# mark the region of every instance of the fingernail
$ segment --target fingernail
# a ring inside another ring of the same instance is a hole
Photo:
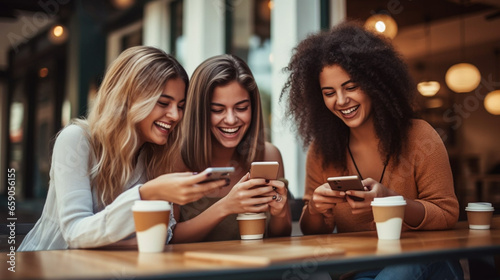
[[[213,174],[211,173],[209,173],[205,176],[209,177]]]
[[[275,195],[273,195],[272,199],[275,200],[276,200],[277,196]]]
[[[274,186],[271,188],[274,190],[278,189]]]
[[[194,172],[191,174],[196,175],[198,174],[198,172]]]
[[[268,179],[266,179],[265,182],[268,183],[271,181]]]

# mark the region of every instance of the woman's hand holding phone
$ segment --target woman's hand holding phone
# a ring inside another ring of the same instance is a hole
[[[163,200],[182,205],[198,200],[206,194],[227,184],[224,179],[203,183],[199,183],[211,176],[209,172],[205,171],[198,174],[193,174],[192,172],[172,173],[162,175],[144,184],[139,188],[139,192],[141,199],[148,200]]]
[[[325,183],[317,188],[316,188],[308,204],[308,209],[311,214],[322,214],[326,216],[331,216],[333,207],[338,203],[346,202],[345,197],[345,192],[343,191],[332,190],[328,183]]]
[[[273,186],[268,184],[265,179],[254,179],[250,180],[250,174],[248,173],[242,177],[239,182],[235,184],[226,196],[222,198],[219,202],[224,204],[223,208],[227,215],[231,214],[251,212],[252,213],[266,212],[269,208],[269,204],[274,199],[270,196],[264,195],[273,191]]]
[[[231,174],[235,171],[235,167],[209,167],[204,170],[203,173],[207,174],[207,177],[202,181],[197,184],[200,184],[208,182],[215,181],[223,179],[228,183],[230,182],[230,178]]]
[[[285,217],[287,209],[285,206],[287,205],[287,190],[284,182],[277,180],[277,176],[279,169],[279,163],[276,161],[263,161],[261,162],[254,162],[251,164],[250,175],[251,180],[256,179],[267,179],[267,183],[262,186],[272,186],[272,191],[263,195],[263,196],[267,196],[273,199],[269,204],[269,211],[272,216]]]
[[[399,195],[399,194],[390,189],[386,187],[382,184],[371,178],[367,178],[362,181],[367,191],[347,191],[347,201],[350,205],[352,209],[352,214],[358,214],[372,211],[371,205],[371,201],[376,197],[383,197]],[[355,201],[349,198],[349,195],[363,198],[363,201]]]
[[[271,196],[273,200],[269,204],[269,211],[272,216],[281,217],[286,217],[286,211],[288,211],[287,205],[288,191],[286,187],[285,183],[279,180],[270,180],[268,184],[275,190],[271,193],[265,194]]]

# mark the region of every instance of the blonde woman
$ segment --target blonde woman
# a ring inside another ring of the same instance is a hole
[[[50,185],[44,210],[39,220],[20,246],[18,251],[46,250],[95,247],[133,243],[134,226],[131,207],[135,200],[164,200],[180,204],[197,200],[206,192],[226,184],[223,180],[199,185],[193,188],[195,184],[206,178],[207,174],[179,173],[165,174],[171,170],[173,160],[172,155],[178,136],[178,125],[183,115],[188,79],[186,72],[174,58],[156,48],[140,46],[127,49],[111,64],[100,88],[87,120],[76,120],[60,132],[55,142],[50,171]],[[169,240],[175,220],[171,217],[169,225]]]
[[[260,96],[254,77],[245,62],[233,55],[221,55],[210,58],[202,63],[194,72],[188,92],[185,121],[182,129],[183,137],[181,151],[187,170],[198,172],[208,167],[219,167],[234,166],[236,171],[232,175],[228,186],[211,193],[197,201],[182,206],[180,211],[175,211],[177,223],[172,242],[191,242],[240,239],[236,217],[237,213],[256,212],[267,212],[270,216],[267,231],[268,237],[291,235],[291,218],[287,198],[287,189],[284,183],[278,180],[250,179],[248,172],[253,161],[277,161],[279,165],[278,178],[284,178],[284,170],[281,154],[275,146],[265,141],[264,128],[261,109]]]

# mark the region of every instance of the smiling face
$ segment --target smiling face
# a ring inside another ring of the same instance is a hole
[[[323,68],[319,76],[319,80],[324,102],[327,108],[344,122],[348,127],[353,128],[360,127],[372,118],[371,110],[372,106],[370,97],[362,91],[355,81],[351,80],[349,75],[344,69],[337,65],[331,65]]]
[[[235,148],[243,138],[250,126],[252,117],[252,111],[250,97],[249,93],[236,81],[233,81],[228,84],[223,86],[219,86],[215,88],[212,94],[210,109],[211,111],[211,131],[213,136],[223,147],[230,148]]]
[[[138,123],[138,132],[141,145],[146,142],[153,143],[159,145],[165,145],[169,134],[183,117],[183,112],[185,104],[185,88],[186,86],[183,80],[178,78],[168,80],[162,93],[151,113],[143,120]]]

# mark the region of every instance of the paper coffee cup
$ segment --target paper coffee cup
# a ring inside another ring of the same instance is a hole
[[[406,202],[402,196],[391,196],[389,197],[375,198],[371,203],[374,220],[376,224],[378,239],[385,240],[391,240],[400,239],[401,232]]]
[[[133,213],[139,252],[163,252],[167,236],[167,230],[170,217],[170,212],[171,208],[169,203],[165,201],[145,200],[136,201],[132,207]]]
[[[262,239],[265,231],[266,221],[267,216],[263,213],[242,213],[237,216],[240,234],[242,240],[258,239]]]
[[[472,203],[468,203],[468,205],[465,209],[467,213],[468,221],[470,229],[490,229],[491,220],[494,210],[491,203],[483,202],[476,202]]]

